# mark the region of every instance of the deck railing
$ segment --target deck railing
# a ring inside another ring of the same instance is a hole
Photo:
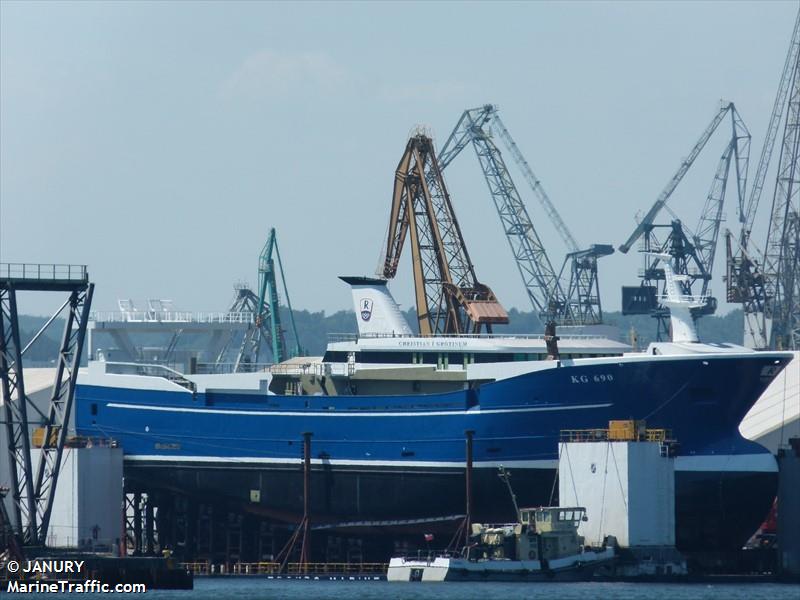
[[[198,362],[196,365],[196,374],[227,374],[236,373],[236,363],[231,362],[219,363],[204,363]],[[238,373],[264,373],[269,372],[274,363],[240,363]]]
[[[188,323],[211,324],[249,324],[254,323],[254,315],[251,311],[235,312],[202,312],[180,311],[98,311],[91,313],[90,320],[95,322],[118,323],[132,322],[137,323]]]
[[[269,368],[269,372],[274,375],[306,375],[327,376],[335,375],[342,376],[351,374],[352,369],[346,363],[315,362],[313,363],[305,363],[299,364],[295,363],[283,364],[274,364]]]
[[[391,339],[418,338],[440,338],[499,339],[513,339],[536,340],[545,341],[545,334],[497,334],[493,333],[463,334],[438,334],[425,336],[420,334],[382,333],[368,333],[364,334],[354,333],[330,333],[328,336],[328,342],[338,342],[357,341],[360,339],[383,339],[387,338]],[[558,335],[560,340],[593,340],[600,339],[605,340],[609,337],[598,334],[563,334],[559,331]]]
[[[160,377],[181,386],[192,392],[196,392],[196,384],[192,381],[188,379],[180,372],[164,365],[158,364],[135,363],[127,362],[104,362],[105,372],[109,374]]]

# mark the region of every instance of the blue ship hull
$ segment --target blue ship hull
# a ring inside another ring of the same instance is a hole
[[[741,437],[737,428],[743,417],[788,359],[781,355],[754,354],[699,357],[645,357],[598,364],[545,369],[465,390],[441,394],[398,396],[279,396],[231,391],[173,392],[81,384],[76,391],[76,426],[80,435],[114,438],[120,442],[126,455],[126,476],[144,485],[204,494],[248,504],[251,490],[259,489],[261,514],[296,515],[302,493],[300,463],[303,432],[312,432],[313,510],[316,522],[427,517],[463,513],[463,476],[466,430],[474,431],[475,519],[500,520],[513,516],[511,505],[495,473],[498,465],[509,467],[520,504],[547,504],[551,496],[561,430],[604,427],[611,419],[645,419],[649,427],[671,429],[679,444],[676,468],[677,541],[682,549],[737,549],[759,525],[774,498],[777,478],[774,460],[764,448]]]

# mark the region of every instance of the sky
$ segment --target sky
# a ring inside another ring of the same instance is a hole
[[[719,108],[720,100],[733,100],[753,136],[750,173],[754,173],[799,4],[793,2],[315,3],[203,2],[0,2],[0,262],[85,263],[96,286],[94,309],[115,310],[118,298],[130,298],[141,308],[148,298],[167,298],[185,310],[226,310],[236,282],[257,282],[258,256],[270,227],[275,227],[293,306],[330,312],[351,307],[349,290],[336,276],[376,273],[387,229],[394,173],[411,130],[424,125],[441,146],[463,110],[492,102],[579,244],[623,242],[635,227],[635,215],[646,212]],[[467,149],[446,171],[446,179],[478,278],[490,286],[506,307],[531,308],[474,154]],[[730,130],[722,126],[669,202],[672,211],[694,227]],[[604,309],[619,310],[621,285],[635,285],[642,258],[633,251],[604,258],[599,266]],[[559,268],[567,250],[519,174],[512,171],[552,262]],[[405,259],[391,288],[404,309],[413,303],[412,266]],[[763,240],[774,177],[769,175],[753,239]],[[19,310],[43,315],[52,302],[38,294]],[[736,229],[735,195],[730,187],[724,226]],[[724,298],[723,260],[717,260],[712,290]]]

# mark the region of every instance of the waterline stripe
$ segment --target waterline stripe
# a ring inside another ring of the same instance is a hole
[[[777,472],[777,464],[773,456],[767,452],[762,454],[727,455],[678,456],[675,460],[675,471],[682,472]],[[255,464],[298,465],[301,461],[297,458],[192,456],[166,455],[125,455],[124,460],[131,462],[164,462],[176,464],[185,463]],[[311,463],[317,465],[329,465],[367,467],[406,467],[451,468],[464,469],[464,461],[418,461],[351,459],[328,459],[312,458]],[[474,468],[497,468],[501,466],[510,468],[547,469],[557,469],[558,459],[540,459],[536,460],[481,461],[474,462]]]
[[[143,455],[125,455],[124,460],[132,462],[169,462],[175,464],[184,462],[191,463],[262,464],[278,464],[299,465],[302,461],[296,458],[235,457],[197,456]],[[453,468],[464,469],[464,462],[452,461],[409,461],[346,459],[329,459],[311,458],[311,464],[321,465],[395,467]],[[555,469],[558,461],[554,459],[542,459],[539,460],[481,461],[476,461],[473,466],[477,468],[498,468],[502,466],[510,468]]]

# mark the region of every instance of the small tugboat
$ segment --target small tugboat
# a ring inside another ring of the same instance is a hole
[[[414,557],[395,557],[390,560],[387,575],[387,581],[519,581],[588,580],[598,567],[609,564],[615,557],[614,547],[606,546],[596,548],[584,547],[584,538],[577,533],[579,523],[585,519],[585,507],[539,507],[519,510],[518,523],[496,525],[472,524],[470,541],[460,554],[435,553]]]

